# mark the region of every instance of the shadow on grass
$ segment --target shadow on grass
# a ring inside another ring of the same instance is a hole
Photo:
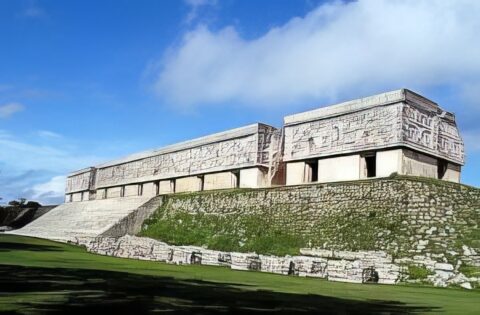
[[[8,252],[13,250],[32,251],[63,251],[63,249],[59,247],[46,245],[34,244],[24,243],[14,242],[10,242],[2,240],[0,240],[0,252]]]
[[[246,287],[191,280],[178,280],[173,278],[138,275],[119,272],[77,269],[56,269],[0,265],[0,301],[14,305],[12,314],[29,312],[38,313],[52,313],[85,314],[89,312],[107,312],[104,314],[138,314],[159,311],[169,311],[177,313],[190,313],[205,314],[226,313],[243,314],[272,312],[287,314],[309,313],[324,314],[404,314],[423,313],[436,310],[431,308],[406,305],[398,302],[380,301],[357,301],[317,295],[306,295],[250,290]]]

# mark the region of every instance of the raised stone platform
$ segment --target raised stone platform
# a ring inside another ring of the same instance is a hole
[[[108,231],[119,222],[134,212],[152,198],[149,197],[126,197],[122,198],[117,198],[79,202],[66,203],[58,206],[36,220],[22,228],[11,232],[13,234],[23,235],[62,241],[81,236],[86,237],[93,237],[98,236]]]

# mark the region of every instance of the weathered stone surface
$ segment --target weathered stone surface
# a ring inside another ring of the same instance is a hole
[[[11,232],[15,234],[31,236],[59,240],[64,240],[76,236],[87,236],[94,237],[106,232],[111,229],[117,224],[133,213],[141,206],[151,199],[150,197],[125,197],[91,201],[67,203],[57,206],[41,217],[22,228]],[[151,205],[150,211],[156,209],[161,203],[161,198],[157,203]],[[139,228],[141,223],[134,220]],[[123,229],[128,231],[128,226]]]
[[[401,257],[423,256],[429,254],[442,256],[431,258],[446,263],[449,258],[454,266],[459,258],[473,264],[479,258],[475,255],[480,249],[468,239],[468,231],[478,227],[478,214],[480,210],[480,190],[476,188],[440,181],[406,177],[397,177],[392,179],[383,179],[324,184],[317,184],[231,192],[206,192],[183,196],[170,195],[166,198],[164,212],[169,213],[182,212],[194,215],[198,212],[213,216],[229,216],[229,222],[236,222],[244,216],[255,215],[269,218],[269,224],[283,230],[302,235],[312,246],[330,250],[330,255],[341,255],[336,251],[345,250],[351,251],[357,249],[386,251]],[[349,257],[338,256],[341,259]]]
[[[453,270],[451,265],[437,262],[421,256],[411,258],[394,259],[384,251],[341,251],[318,249],[302,249],[303,256],[286,256],[282,257],[252,253],[225,252],[212,250],[196,246],[173,246],[153,239],[126,235],[120,238],[102,237],[71,237],[68,241],[77,244],[86,246],[88,251],[104,255],[136,259],[164,262],[174,264],[196,264],[218,266],[225,266],[235,270],[245,270],[257,271],[288,275],[323,278],[332,281],[363,283],[371,281],[382,284],[395,284],[408,278],[408,269],[405,265],[414,263],[419,266],[424,266],[436,272],[422,280],[440,287],[456,285],[466,289],[472,289],[471,283],[479,283],[479,278],[469,279],[457,271]],[[373,272],[374,278],[368,278],[369,270]]]
[[[70,193],[89,190],[94,188],[95,182],[95,178],[96,170],[92,167],[84,169],[74,172],[67,177],[66,186],[66,193]]]
[[[376,282],[386,284],[395,284],[401,277],[402,268],[394,264],[392,258],[384,252],[351,252],[345,251],[337,252],[335,257],[327,254],[328,258],[320,256],[287,256],[283,257],[263,255],[258,255],[254,253],[244,253],[215,251],[195,246],[174,246],[148,238],[142,238],[127,235],[120,238],[99,237],[95,238],[83,237],[74,237],[69,240],[76,244],[84,245],[91,252],[105,255],[137,259],[165,262],[175,264],[196,264],[220,266],[226,266],[236,270],[248,270],[307,277],[316,277],[323,278],[333,281],[362,283],[366,281],[365,276],[365,269],[372,268],[377,274]],[[304,251],[310,254],[323,253],[322,251],[305,249]],[[338,257],[345,257],[345,259],[338,259]]]
[[[435,103],[423,97],[408,90],[403,89],[347,102],[285,117],[285,140],[284,161],[290,161],[369,150],[382,149],[390,147],[406,146],[463,165],[464,161],[464,150],[463,143],[455,123],[454,115],[444,111]]]

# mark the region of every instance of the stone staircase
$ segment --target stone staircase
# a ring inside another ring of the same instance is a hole
[[[137,197],[131,197],[115,198],[109,199],[67,203],[59,205],[41,217],[20,229],[11,231],[8,233],[36,237],[62,241],[67,241],[77,237],[93,237],[98,236],[111,229],[117,224],[130,215],[134,214],[136,210],[146,203],[151,208],[156,206],[152,202],[148,203],[152,198],[150,197]]]

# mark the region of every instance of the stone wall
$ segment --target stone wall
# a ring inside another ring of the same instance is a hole
[[[291,160],[320,156],[324,156],[362,150],[375,149],[399,144],[401,140],[401,115],[402,103],[386,106],[376,107],[367,109],[360,112],[307,122],[291,126],[285,126],[285,146],[284,157],[286,161]]]
[[[237,139],[233,139],[218,143],[214,143],[186,150],[148,157],[144,159],[98,169],[97,174],[97,187],[114,186],[134,180],[139,181],[149,180],[153,178],[163,178],[176,177],[205,172],[215,169],[221,168],[236,167],[240,165],[255,165],[257,158],[257,143],[256,134]]]
[[[455,123],[454,116],[448,113],[439,114],[437,110],[433,111],[410,104],[404,104],[402,114],[402,137],[404,141],[414,147],[435,155],[440,156],[448,160],[451,160],[459,164],[463,164],[464,160],[464,146]]]
[[[88,251],[104,255],[162,262],[185,265],[192,264],[223,266],[236,270],[248,270],[280,274],[322,278],[333,281],[360,283],[372,282],[386,284],[394,284],[406,277],[405,267],[394,264],[392,257],[384,252],[368,251],[358,252],[328,251],[305,249],[305,255],[280,257],[268,255],[260,255],[256,253],[247,253],[216,251],[194,246],[174,246],[152,239],[129,236],[118,238],[99,237],[95,238],[72,238],[70,242],[85,246]]]
[[[305,248],[300,250],[301,256],[286,256],[260,255],[254,252],[246,253],[218,251],[196,246],[175,246],[149,238],[126,235],[120,238],[104,237],[79,237],[70,239],[71,243],[85,246],[89,252],[104,255],[127,258],[163,262],[172,264],[185,265],[193,264],[228,267],[234,270],[255,271],[266,272],[284,275],[321,278],[331,281],[358,283],[368,283],[395,284],[401,282],[414,282],[421,281],[431,283],[436,286],[458,285],[469,290],[479,283],[480,278],[468,278],[450,264],[436,262],[427,258],[418,256],[414,259],[396,259],[384,251],[340,251]],[[419,265],[429,271],[429,275],[422,279],[410,279],[409,268],[411,264]]]
[[[164,203],[155,215],[155,220],[161,220],[175,213],[189,213],[194,217],[198,215],[223,218],[228,218],[227,223],[234,225],[240,224],[242,216],[258,216],[264,224],[286,231],[291,235],[300,235],[305,241],[304,247],[316,247],[334,250],[382,250],[397,257],[411,257],[422,255],[440,262],[448,262],[454,265],[461,261],[468,261],[472,264],[480,265],[480,242],[478,241],[480,217],[480,189],[437,180],[400,176],[393,178],[378,179],[324,184],[314,184],[251,190],[201,192],[197,193],[165,196]],[[235,226],[232,231],[241,230],[242,226]],[[222,234],[222,227],[216,233]]]
[[[227,138],[215,138],[196,145],[178,144],[179,150],[165,148],[141,158],[105,166],[98,166],[96,181],[97,188],[121,185],[126,183],[156,180],[168,178],[175,178],[225,170],[262,165],[268,165],[269,159],[269,150],[272,140],[276,143],[276,129],[270,126],[259,124],[245,127],[245,131],[236,135],[235,131]]]
[[[459,165],[464,165],[464,145],[457,128],[454,115],[441,109],[438,105],[418,95],[407,90],[400,90],[356,100],[285,117],[285,142],[284,161],[291,161],[357,152],[403,146],[409,147],[424,153],[445,159]]]
[[[112,226],[107,230],[100,235],[107,237],[118,237],[123,236],[128,234],[133,235],[137,234],[141,229],[143,223],[147,218],[151,216],[153,212],[161,206],[163,201],[163,196],[156,196],[133,211],[126,216],[121,219]]]
[[[94,168],[88,168],[74,173],[67,177],[66,184],[66,192],[69,193],[83,191],[87,191],[94,188],[96,171]]]

